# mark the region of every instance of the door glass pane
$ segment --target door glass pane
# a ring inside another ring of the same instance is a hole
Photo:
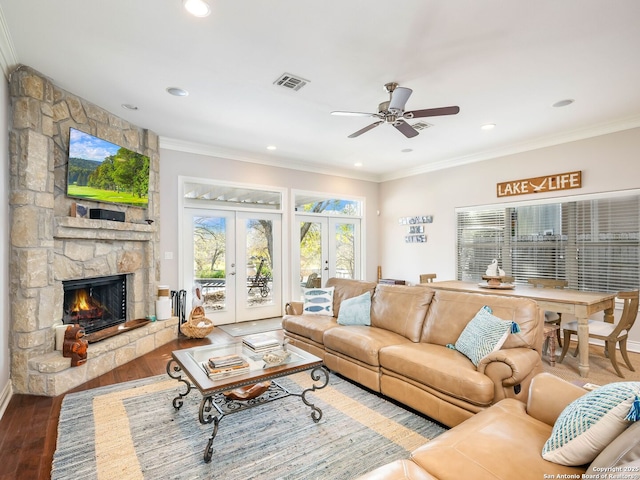
[[[226,219],[222,217],[201,217],[195,216],[193,220],[194,274],[195,285],[201,289],[203,304],[206,311],[226,310],[226,280],[225,276],[226,262]]]
[[[272,286],[273,277],[272,273],[274,248],[273,243],[273,223],[271,220],[259,219],[249,219],[245,221],[246,229],[246,252],[247,306],[253,306],[264,305],[273,303],[273,295]]]
[[[320,222],[300,222],[300,281],[301,287],[305,287],[308,281],[311,285],[313,277],[321,278],[322,272],[322,226]]]
[[[336,268],[335,275],[339,278],[355,279],[355,228],[353,223],[335,223],[335,230],[336,262],[335,266]]]

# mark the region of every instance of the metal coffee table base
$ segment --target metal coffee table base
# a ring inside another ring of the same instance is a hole
[[[303,403],[311,408],[311,418],[315,423],[319,422],[323,414],[321,409],[307,399],[306,394],[326,387],[329,381],[329,371],[323,366],[314,368],[310,372],[311,377],[315,384],[299,393],[292,392],[273,380],[268,390],[255,398],[247,400],[235,400],[227,399],[222,391],[217,392],[210,395],[203,396],[199,408],[199,420],[201,424],[213,424],[213,430],[208,440],[204,453],[204,460],[207,464],[211,461],[213,452],[213,442],[217,434],[219,423],[224,416],[268,403],[272,401],[292,396],[300,397]],[[181,375],[182,369],[172,358],[167,365],[167,373],[171,377],[186,385],[186,392],[180,393],[172,401],[174,408],[179,409],[183,404],[183,399],[194,387],[189,380]],[[225,391],[246,385],[246,382],[225,387]]]

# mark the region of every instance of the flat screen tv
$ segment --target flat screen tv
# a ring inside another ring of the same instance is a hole
[[[135,152],[70,127],[68,172],[66,193],[68,197],[84,200],[125,205],[146,208],[148,204],[149,176],[149,157]]]

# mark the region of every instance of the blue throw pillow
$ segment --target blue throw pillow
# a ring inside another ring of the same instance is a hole
[[[455,349],[459,351],[470,359],[476,367],[481,359],[493,352],[499,350],[502,346],[511,332],[516,331],[514,322],[503,320],[493,315],[490,307],[484,306],[478,312],[472,320],[465,327],[455,344]]]
[[[337,322],[342,325],[371,325],[370,315],[371,301],[371,296],[370,292],[366,292],[359,296],[343,300],[340,306]]]

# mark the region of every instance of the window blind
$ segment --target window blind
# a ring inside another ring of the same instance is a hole
[[[493,258],[497,258],[507,275],[515,277],[516,283],[526,283],[528,278],[551,278],[568,280],[570,289],[611,292],[638,288],[640,284],[640,195],[635,194],[623,196],[618,195],[602,198],[503,207],[457,211],[458,280],[479,281]]]

